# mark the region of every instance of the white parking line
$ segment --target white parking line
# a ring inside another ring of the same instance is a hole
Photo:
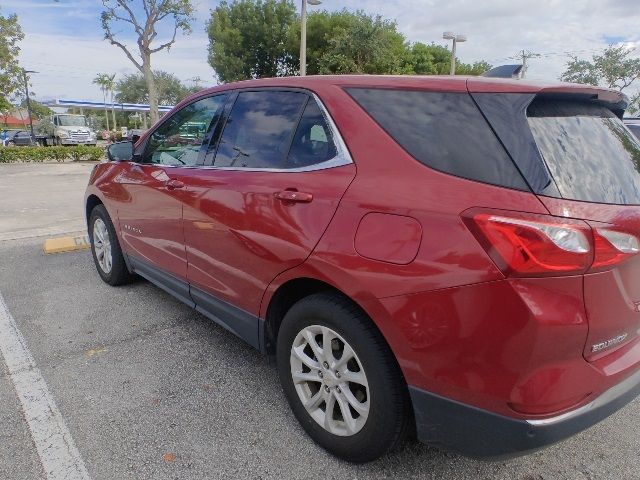
[[[90,480],[89,475],[62,416],[28,348],[25,340],[9,311],[0,292],[0,351],[8,368],[9,374],[19,399],[46,476],[50,480]]]

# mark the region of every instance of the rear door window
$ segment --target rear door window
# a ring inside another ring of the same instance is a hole
[[[582,102],[559,100],[536,99],[529,106],[527,110],[528,123],[538,148],[563,198],[600,203],[621,204],[640,204],[640,143],[615,114],[603,106]]]
[[[366,112],[401,146],[418,161],[434,169],[468,179],[521,190],[528,190],[526,182],[480,112],[469,94],[385,89],[350,88],[346,90]]]
[[[227,121],[220,139],[213,166],[220,167],[283,169],[296,127],[309,97],[305,93],[286,91],[265,91],[241,92],[238,96]]]

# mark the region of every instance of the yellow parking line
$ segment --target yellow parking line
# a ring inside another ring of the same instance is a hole
[[[88,235],[84,235],[72,236],[53,238],[45,240],[43,247],[45,254],[50,254],[82,250],[86,250],[90,248],[90,243]]]

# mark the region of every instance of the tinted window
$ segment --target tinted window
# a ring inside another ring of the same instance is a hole
[[[214,162],[214,166],[227,167],[264,168],[283,168],[288,150],[303,107],[309,97],[305,93],[273,91],[241,92],[232,109],[223,131]]]
[[[629,129],[636,137],[640,139],[640,125],[636,124],[628,124],[626,125]]]
[[[166,121],[150,136],[142,163],[148,163],[179,166],[192,166],[197,164],[201,146],[208,133],[220,116],[226,99],[226,95],[219,95],[212,97],[208,97],[188,105],[184,107],[173,115]]]
[[[605,107],[577,102],[554,100],[535,100],[528,108],[528,122],[538,147],[557,185],[563,198],[603,203],[626,204],[640,204],[640,143],[624,126],[621,120]]]
[[[349,94],[406,150],[418,161],[435,169],[473,180],[524,190],[528,189],[521,175],[477,108],[471,97],[465,93],[450,93],[398,90],[372,89],[348,89]]]
[[[321,110],[315,100],[309,99],[297,129],[286,161],[285,168],[298,168],[318,164],[336,157],[336,149],[332,137],[330,129],[326,122]]]

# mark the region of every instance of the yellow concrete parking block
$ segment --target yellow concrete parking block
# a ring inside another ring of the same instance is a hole
[[[43,248],[45,254],[50,254],[82,250],[86,250],[90,248],[90,243],[88,235],[84,235],[72,236],[53,238],[45,240]]]

